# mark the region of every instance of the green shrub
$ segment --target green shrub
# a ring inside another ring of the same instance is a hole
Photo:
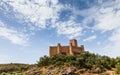
[[[108,57],[109,56],[101,56],[97,54],[97,55],[92,53],[86,52],[84,52],[78,55],[73,56],[59,55],[55,55],[51,57],[45,56],[40,58],[40,59],[37,64],[39,66],[47,66],[52,65],[56,66],[60,67],[58,66],[64,66],[67,62],[68,65],[73,66],[79,68],[83,68],[88,69],[97,68],[108,69],[115,68],[115,64],[119,61],[119,58],[116,59]]]
[[[31,65],[25,64],[20,64],[12,63],[10,64],[1,64],[0,67],[0,74],[4,73],[3,74],[5,73],[3,72],[8,73],[21,72],[22,72],[26,71],[29,67]]]
[[[120,63],[118,63],[115,65],[116,69],[116,73],[119,74],[120,74]]]
[[[40,67],[43,66],[48,66],[50,64],[49,60],[50,60],[48,56],[43,56],[45,57],[41,57],[39,60],[37,65]]]

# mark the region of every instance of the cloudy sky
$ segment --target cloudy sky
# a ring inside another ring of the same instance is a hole
[[[111,57],[113,57],[120,56],[120,0],[0,0],[0,63],[12,63],[10,62],[17,63],[31,63],[29,64],[35,63],[39,58],[40,57],[44,55],[48,55],[49,51],[49,46],[54,45],[55,45],[59,42],[63,45],[68,45],[70,39],[74,39],[73,38],[78,40],[79,45],[83,44],[84,45],[86,50],[92,52],[102,55],[107,55]]]

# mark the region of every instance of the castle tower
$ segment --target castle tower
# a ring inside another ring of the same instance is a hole
[[[61,48],[61,47],[60,43],[58,43],[57,48],[57,52],[59,55]]]
[[[72,43],[70,43],[69,50],[69,54],[72,55],[73,55],[73,48]]]
[[[49,51],[50,57],[57,54],[70,55],[76,55],[81,53],[84,52],[84,45],[78,46],[77,44],[77,40],[76,39],[72,39],[71,41],[70,39],[69,45],[65,46],[63,46],[59,43],[58,42],[57,46],[50,46],[50,50]]]
[[[81,49],[83,53],[84,51],[84,45],[81,45]]]
[[[70,45],[71,43],[73,47],[77,47],[78,45],[77,44],[77,40],[73,39],[71,40],[70,41]]]

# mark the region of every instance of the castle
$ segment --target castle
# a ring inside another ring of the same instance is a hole
[[[84,52],[84,46],[83,45],[79,46],[77,44],[77,40],[73,39],[71,40],[70,41],[70,42],[68,46],[61,46],[61,44],[59,42],[57,46],[50,46],[49,49],[49,53],[50,57],[57,54],[69,55],[73,55],[80,54],[82,52]]]

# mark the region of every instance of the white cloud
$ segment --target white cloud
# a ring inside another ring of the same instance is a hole
[[[111,9],[111,13],[109,10],[106,11],[107,8],[103,10],[104,12],[104,10],[107,12],[103,14],[100,14],[96,19],[96,21],[99,23],[94,27],[97,29],[104,31],[108,31],[113,30],[119,27],[120,25],[119,21],[120,23],[120,11],[115,11],[114,8],[111,7],[112,11]],[[109,8],[108,7],[108,9],[109,9]]]
[[[106,52],[105,51],[106,55],[108,55],[112,57],[120,56],[119,52],[120,54],[120,27],[117,29],[116,29],[108,39],[108,40],[112,42],[110,43],[103,48]]]
[[[91,36],[87,38],[84,39],[83,41],[87,42],[85,41],[91,41],[97,38],[96,37],[94,34],[93,36]]]
[[[101,34],[105,34],[104,33],[108,36],[106,40],[108,41],[108,44],[104,45],[105,46],[101,48],[103,54],[105,54],[113,57],[118,56],[119,56],[120,50],[120,45],[119,47],[120,43],[120,2],[119,0],[116,0],[112,1],[108,1],[101,3],[99,4],[101,5],[96,5],[91,7],[87,9],[81,10],[73,10],[73,13],[76,15],[80,15],[84,17],[84,19],[83,19],[81,24],[84,26],[83,31],[86,27],[86,29],[90,29],[95,31],[96,32],[100,32]],[[89,41],[89,39],[91,40],[93,38],[94,40],[94,37],[87,37],[89,38],[87,38],[82,41]],[[104,32],[109,32],[112,34],[108,34]],[[93,25],[94,26],[90,26],[91,22]],[[100,37],[103,38],[103,40],[105,40],[104,39],[103,36]],[[94,36],[96,36],[100,35],[98,34],[96,35]],[[99,42],[101,40],[99,40],[96,38]],[[92,22],[93,20],[93,24]],[[105,42],[101,42],[103,43]]]
[[[82,31],[82,27],[80,26],[81,24],[80,23],[76,23],[73,19],[71,19],[65,22],[59,22],[56,24],[57,32],[57,33],[61,35],[65,35],[69,38],[72,39],[70,38],[74,38],[79,36],[83,33],[81,33]]]
[[[119,41],[117,42],[115,42],[109,43],[102,48],[100,49],[102,50],[101,53],[103,55],[107,55],[111,57],[113,57],[120,56],[120,46],[118,45],[120,45]]]
[[[18,32],[17,30],[10,29],[6,27],[6,25],[2,22],[0,20],[0,37],[10,40],[11,42],[18,45],[22,45],[23,46],[24,44],[25,46],[28,40],[28,38],[26,34]]]
[[[109,37],[109,40],[113,42],[120,42],[120,27],[117,29],[112,33],[111,37]]]
[[[2,2],[4,2],[8,4],[8,5],[12,7],[15,14],[15,18],[16,17],[24,21],[25,22],[30,23],[26,25],[30,25],[30,29],[34,30],[35,29],[36,31],[36,27],[38,29],[45,29],[49,23],[52,24],[48,27],[52,27],[56,29],[57,29],[57,33],[60,35],[64,35],[68,37],[68,38],[72,38],[80,36],[82,31],[82,27],[80,27],[80,23],[76,23],[74,20],[70,19],[68,20],[70,21],[63,21],[65,22],[57,21],[61,18],[59,17],[60,13],[59,12],[64,9],[64,6],[63,5],[58,3],[58,0],[34,0],[30,1],[22,0],[2,0]],[[4,3],[3,4],[5,7]]]
[[[47,24],[46,25],[47,21],[47,20],[51,20],[52,18],[52,23],[54,23],[58,17],[58,14],[57,14],[60,10],[61,9],[61,5],[59,5],[57,0],[32,0],[34,1],[26,0],[2,0],[2,2],[4,2],[8,4],[8,5],[12,7],[16,17],[22,20],[23,20],[28,23],[33,24],[34,27],[39,28],[46,28]],[[51,5],[50,3],[51,1]]]
[[[77,9],[73,7],[73,8],[68,5],[65,6],[61,4],[59,4],[58,0],[1,0],[0,4],[0,9],[2,9],[1,7],[5,7],[6,8],[5,11],[3,9],[2,11],[7,12],[5,13],[9,12],[7,8],[10,6],[12,7],[11,11],[14,12],[16,18],[20,19],[24,22],[27,22],[31,29],[36,29],[36,28],[40,29],[44,29],[48,27],[46,26],[50,27],[55,28],[57,33],[60,35],[64,35],[70,38],[74,38],[80,36],[81,36],[83,30],[88,29],[89,29],[100,32],[107,32],[111,31],[111,36],[108,37],[108,41],[113,44],[106,45],[107,47],[113,49],[114,47],[114,50],[119,51],[119,45],[118,47],[120,40],[120,31],[119,33],[120,27],[120,1],[118,0],[114,1],[110,1],[106,2],[105,3],[101,1],[100,4],[92,6],[90,8],[82,10]],[[60,19],[60,14],[59,12],[64,9],[71,10],[72,12],[72,16],[74,19],[69,18],[68,20],[63,22],[58,20]],[[83,40],[86,41],[90,41],[96,39],[97,35],[93,35],[95,36],[91,36]],[[9,32],[9,34],[17,33],[19,32],[6,28],[7,32],[5,33]],[[80,23],[79,23],[75,21],[77,16],[79,16],[79,15],[85,18],[81,19],[80,18]],[[89,26],[89,25],[92,21],[93,20],[95,22],[93,26]],[[21,35],[17,35],[19,39],[20,38],[23,37],[22,34]],[[49,24],[50,22],[50,26],[48,26]],[[102,47],[106,49],[108,48]],[[4,35],[5,37],[7,36],[5,35]],[[8,39],[10,39],[9,37]],[[13,41],[12,39],[11,41]],[[8,5],[5,5],[6,4]],[[2,35],[3,37],[3,34]]]
[[[105,39],[109,41],[108,44],[107,44],[100,50],[103,50],[102,53],[108,55],[112,57],[119,56],[120,50],[120,45],[119,47],[120,43],[120,22],[119,24],[120,20],[120,1],[117,0],[113,2],[107,2],[107,4],[103,4],[104,6],[100,8],[101,9],[97,12],[95,13],[97,13],[95,18],[93,19],[96,21],[96,25],[94,27],[95,30],[100,30],[102,32],[109,32],[110,30],[111,34],[108,38],[109,39]],[[106,35],[108,35],[107,33]]]

